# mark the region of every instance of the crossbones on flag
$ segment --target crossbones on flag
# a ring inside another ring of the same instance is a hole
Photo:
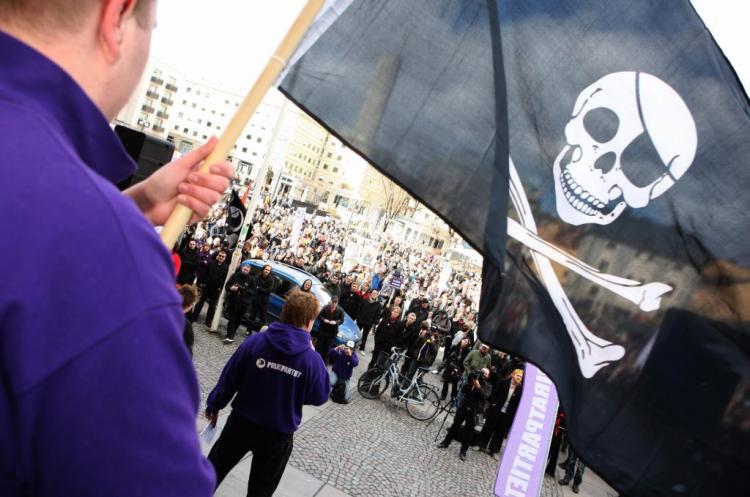
[[[542,368],[555,381],[575,452],[624,496],[750,496],[750,246],[745,239],[750,227],[750,104],[732,69],[688,1],[509,0],[459,1],[367,0],[325,16],[279,88],[387,176],[428,205],[485,256],[479,335],[493,346],[518,354]]]

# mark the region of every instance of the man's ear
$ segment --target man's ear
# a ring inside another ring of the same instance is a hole
[[[99,42],[108,61],[113,62],[117,61],[121,55],[123,41],[128,20],[133,20],[133,12],[137,4],[137,0],[103,0],[101,3],[101,9],[99,15],[99,23],[98,36]]]

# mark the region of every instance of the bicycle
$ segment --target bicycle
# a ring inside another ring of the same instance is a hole
[[[399,350],[394,347],[390,356],[382,367],[375,367],[364,372],[360,378],[357,387],[359,392],[364,398],[371,399],[379,398],[388,388],[392,382],[391,397],[406,404],[407,411],[412,418],[422,421],[429,420],[436,416],[440,406],[439,395],[434,388],[421,382],[421,378],[429,371],[429,367],[419,367],[416,373],[410,380],[399,373],[397,366],[401,358],[407,358],[405,352]]]

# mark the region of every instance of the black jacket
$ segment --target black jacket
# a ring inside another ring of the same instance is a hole
[[[384,318],[380,323],[376,330],[375,337],[375,346],[381,350],[390,351],[390,348],[398,346],[401,332],[401,321],[397,319],[393,321]]]
[[[328,292],[330,296],[339,296],[340,290],[339,284],[337,284],[333,283],[329,281],[325,283],[324,282],[324,287]]]
[[[205,272],[204,281],[205,282],[204,291],[210,294],[219,290],[226,279],[229,267],[229,265],[226,261],[220,265],[218,261],[212,261],[209,265]]]
[[[383,307],[378,300],[372,302],[368,299],[362,301],[357,318],[357,322],[362,326],[369,326],[378,322],[381,316],[383,309]]]
[[[362,302],[362,298],[356,293],[351,291],[352,290],[348,290],[339,296],[339,304],[346,312],[352,319],[357,319],[360,308]]]
[[[408,349],[412,346],[419,335],[420,329],[420,323],[416,321],[410,325],[406,325],[406,319],[402,323],[397,346],[401,348]],[[412,356],[407,351],[407,355]]]
[[[275,281],[273,276],[269,274],[266,278],[263,278],[262,275],[258,275],[255,279],[257,290],[255,296],[255,301],[262,303],[267,303],[270,296],[273,290]]]
[[[256,290],[255,278],[250,274],[245,275],[239,270],[230,277],[225,286],[229,301],[233,302],[240,301],[249,302],[255,294]],[[237,291],[232,291],[230,290],[235,284],[239,287]]]
[[[455,381],[459,380],[463,373],[464,368],[463,365],[465,358],[472,349],[469,345],[461,350],[458,346],[450,351],[446,367],[443,373],[443,378],[447,381]]]
[[[339,304],[333,312],[331,309],[330,304],[323,307],[318,317],[320,321],[318,332],[318,335],[332,336],[336,336],[338,332],[338,327],[344,320],[344,312]],[[335,325],[328,324],[323,322],[323,319],[336,321]]]
[[[486,401],[489,398],[492,391],[492,385],[480,377],[480,388],[476,389],[471,381],[467,381],[463,388],[464,395],[460,408],[472,410],[476,412],[480,412],[484,409]]]
[[[420,324],[427,319],[430,311],[429,306],[427,308],[423,308],[420,306],[416,309],[409,312],[414,312],[416,315],[416,322]]]
[[[200,262],[200,258],[198,250],[194,250],[186,249],[179,254],[181,262],[180,271],[177,279],[179,284],[191,284],[196,277],[198,266]]]
[[[410,348],[408,355],[418,362],[419,366],[427,367],[432,365],[437,355],[439,346],[439,341],[432,338],[429,334],[425,336],[419,336],[414,342]]]
[[[489,403],[488,410],[495,410],[499,412],[506,401],[508,396],[511,379],[508,377],[497,382],[492,390],[489,399]],[[513,416],[514,416],[519,404],[522,391],[522,384],[516,387],[506,410],[506,416],[510,416],[511,420]]]

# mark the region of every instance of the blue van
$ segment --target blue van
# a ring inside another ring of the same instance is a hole
[[[270,321],[278,321],[287,292],[296,286],[301,287],[305,280],[310,279],[312,283],[311,291],[323,306],[327,305],[331,298],[321,281],[313,275],[295,267],[283,263],[272,261],[264,261],[255,259],[250,261],[252,265],[251,271],[252,275],[258,275],[265,265],[270,265],[272,269],[271,273],[275,280],[274,289],[270,297],[267,312]],[[335,346],[350,341],[357,343],[361,340],[361,332],[356,323],[344,311],[344,322],[340,325],[338,334],[334,342]],[[313,327],[313,331],[317,331],[320,322],[316,321]]]

